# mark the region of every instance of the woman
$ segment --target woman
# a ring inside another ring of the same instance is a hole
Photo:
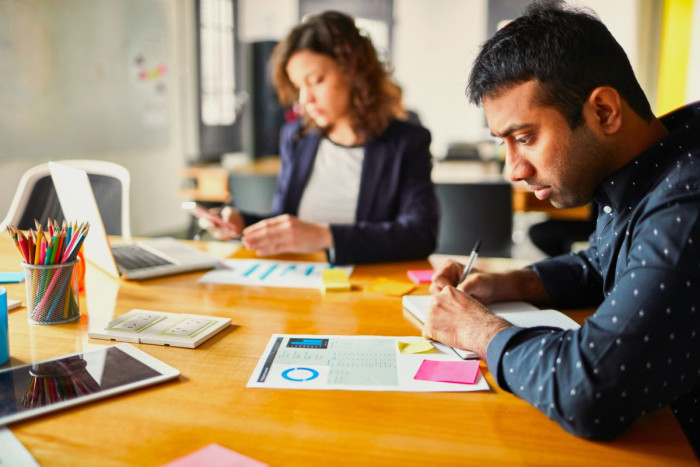
[[[230,239],[241,235],[244,246],[262,257],[286,252],[303,253],[326,249],[330,263],[339,264],[391,261],[425,257],[435,249],[438,221],[438,207],[431,179],[430,133],[424,128],[401,120],[405,115],[398,86],[391,81],[390,73],[379,60],[370,39],[360,34],[351,17],[337,12],[326,12],[310,18],[294,28],[275,49],[271,61],[274,84],[283,105],[298,104],[302,117],[282,127],[280,138],[281,169],[270,215],[264,218],[230,208],[221,211],[228,228],[206,227],[219,239]]]

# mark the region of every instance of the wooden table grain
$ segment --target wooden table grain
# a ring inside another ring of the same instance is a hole
[[[574,438],[527,403],[498,388],[485,365],[481,367],[492,389],[474,393],[423,393],[249,389],[245,385],[272,333],[363,335],[419,335],[419,331],[403,316],[400,298],[365,291],[365,287],[379,276],[403,280],[407,269],[428,267],[427,261],[357,266],[351,278],[352,291],[324,294],[317,290],[197,284],[201,272],[139,282],[115,281],[88,264],[87,287],[80,304],[83,315],[79,322],[50,326],[28,325],[26,307],[9,312],[11,366],[111,344],[86,337],[88,326],[107,321],[134,308],[230,317],[233,325],[195,350],[148,345],[136,345],[142,350],[182,371],[178,380],[9,425],[12,431],[41,465],[160,465],[192,452],[214,442],[274,466],[301,465],[414,465],[449,466],[488,463],[515,465],[565,465],[588,464],[607,465],[698,464],[670,409],[663,409],[637,421],[622,437],[609,443]],[[21,271],[18,254],[5,234],[0,241],[0,271]],[[25,300],[24,284],[7,284],[8,296]],[[581,323],[587,313],[579,311],[571,315]],[[412,293],[428,293],[424,284]]]

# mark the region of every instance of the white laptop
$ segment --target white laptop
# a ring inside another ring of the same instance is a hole
[[[83,245],[85,258],[98,266],[114,277],[123,277],[127,279],[145,279],[198,270],[214,268],[219,261],[212,256],[172,238],[158,238],[110,245],[87,174],[84,170],[49,161],[49,169],[65,218],[70,221],[89,222],[90,229]]]

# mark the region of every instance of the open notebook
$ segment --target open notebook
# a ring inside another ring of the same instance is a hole
[[[550,309],[546,310],[541,310],[526,302],[502,302],[489,305],[489,309],[495,314],[517,326],[522,327],[549,326],[564,329],[578,329],[580,325],[564,314],[558,311]],[[402,298],[403,307],[422,325],[425,320],[432,296],[428,295],[420,296],[407,295]],[[478,355],[471,351],[452,348],[462,359],[477,359]]]
[[[121,276],[127,279],[145,279],[215,267],[219,263],[216,258],[172,238],[157,238],[135,242],[110,245],[87,174],[84,170],[49,161],[49,169],[65,218],[70,221],[89,222],[90,230],[83,245],[85,258],[115,277]]]

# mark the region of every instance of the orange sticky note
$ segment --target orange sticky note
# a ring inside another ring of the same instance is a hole
[[[415,285],[413,283],[393,280],[386,278],[377,278],[373,283],[369,285],[368,290],[372,292],[376,292],[394,296],[401,296],[406,294],[415,289]]]

